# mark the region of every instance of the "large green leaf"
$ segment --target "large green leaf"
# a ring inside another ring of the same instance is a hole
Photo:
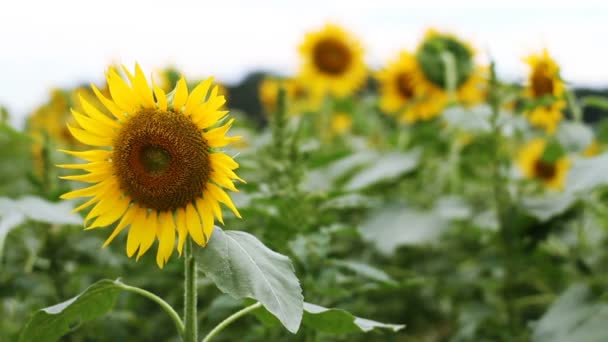
[[[404,174],[413,170],[418,166],[420,157],[420,151],[416,150],[408,153],[393,152],[385,155],[379,158],[369,167],[356,174],[346,185],[345,188],[350,191],[360,190],[383,181],[392,180]]]
[[[360,227],[361,235],[367,240],[373,242],[380,252],[386,254],[390,254],[398,247],[404,245],[412,245],[428,243],[436,240],[439,235],[447,228],[449,222],[434,211],[424,211],[395,205],[381,209],[370,216]]]
[[[238,231],[224,231],[216,226],[207,247],[199,251],[200,269],[217,285],[219,289],[235,298],[252,298],[260,302],[269,311],[278,318],[283,325],[292,333],[296,333],[300,325],[303,313],[303,300],[302,291],[291,262],[288,258],[269,249],[256,238],[250,234]]]
[[[608,184],[608,152],[592,158],[580,159],[574,161],[572,169],[568,173],[566,184],[566,191],[578,193],[583,193],[591,190],[598,186]]]
[[[593,342],[608,341],[608,329],[606,329],[606,323],[608,320],[608,304],[596,301],[590,289],[587,285],[578,283],[573,285],[564,292],[556,301],[536,324],[533,330],[532,341],[537,342],[567,342],[571,341],[584,342]]]
[[[398,283],[393,279],[386,273],[382,270],[365,263],[360,262],[352,260],[332,260],[331,263],[349,270],[359,275],[375,281],[389,285],[395,285]]]
[[[553,217],[558,215],[564,212],[572,206],[576,202],[577,198],[572,193],[564,192],[564,193],[545,195],[541,197],[528,197],[522,199],[522,207],[532,216],[543,222],[547,221]]]
[[[30,196],[26,196],[16,200],[10,198],[0,197],[0,259],[2,259],[4,240],[9,231],[23,223],[26,219],[55,224],[79,224],[83,221],[78,215],[71,213],[72,207],[71,203],[66,201],[57,203],[49,202],[41,198]]]
[[[341,309],[327,308],[313,304],[305,303],[304,306],[305,313],[303,323],[306,326],[314,328],[320,331],[331,333],[368,332],[375,329],[388,329],[395,332],[403,329],[406,325],[387,324],[354,316],[347,311]]]
[[[556,135],[557,139],[564,148],[569,151],[579,152],[583,150],[591,144],[594,138],[593,132],[590,127],[582,123],[576,122],[563,122],[559,127],[559,129]]]
[[[62,303],[36,311],[25,327],[20,337],[20,342],[37,342],[56,341],[74,329],[81,324],[99,317],[111,310],[121,289],[119,281],[105,280],[101,280],[90,286],[82,293]]]
[[[383,323],[355,316],[346,310],[334,308],[328,308],[305,302],[304,305],[304,314],[302,324],[307,327],[322,332],[330,334],[340,334],[368,332],[377,329],[386,329],[396,332],[404,328],[405,325]],[[276,319],[265,310],[258,310],[255,314],[257,318],[265,324],[269,326],[276,324]]]

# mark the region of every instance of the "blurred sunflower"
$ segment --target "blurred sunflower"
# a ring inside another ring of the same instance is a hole
[[[88,96],[92,94],[83,87],[78,87],[74,89],[55,89],[51,91],[49,101],[35,109],[30,115],[27,120],[26,129],[33,141],[32,148],[32,154],[35,174],[41,178],[45,173],[45,166],[48,160],[44,160],[43,152],[44,148],[51,145],[63,148],[81,148],[85,146],[74,138],[67,128],[66,123],[75,124],[74,119],[70,113],[70,107],[72,107],[77,103],[76,99],[80,96]]]
[[[300,78],[312,91],[313,95],[322,97],[328,95],[339,97],[344,97],[353,93],[363,85],[367,76],[367,69],[363,59],[363,49],[358,40],[339,26],[327,24],[323,29],[307,34],[299,49],[302,59]]]
[[[35,109],[28,118],[26,129],[38,144],[41,145],[45,135],[60,146],[65,147],[77,146],[80,143],[71,135],[66,126],[66,122],[74,122],[69,112],[70,102],[70,96],[69,91],[59,89],[55,89],[51,92],[49,101],[43,105]]]
[[[475,51],[470,44],[451,34],[440,32],[434,29],[428,29],[424,38],[417,48],[416,57],[422,71],[421,75],[420,84],[426,88],[444,94],[440,99],[442,106],[446,106],[448,98],[447,93],[449,87],[447,74],[446,57],[451,56],[455,68],[454,91],[457,98],[460,103],[467,106],[478,104],[484,100],[487,90],[487,69],[474,64]]]
[[[598,140],[593,140],[584,150],[583,152],[583,156],[588,157],[592,157],[596,156],[601,152],[602,148],[601,144]]]
[[[296,79],[283,79],[275,77],[266,77],[260,83],[258,89],[258,93],[260,101],[265,113],[275,113],[277,104],[279,88],[282,86],[285,88],[288,106],[287,110],[290,115],[298,115],[305,112],[314,111],[320,106],[320,102],[318,98],[312,98],[302,82]]]
[[[567,173],[571,165],[570,160],[564,156],[552,161],[545,160],[545,154],[547,147],[547,142],[543,139],[538,138],[532,140],[521,149],[517,161],[519,166],[525,177],[542,181],[546,187],[554,189],[561,189],[563,188]]]
[[[345,112],[336,112],[332,114],[331,123],[331,128],[333,133],[337,135],[343,135],[351,131],[352,125],[352,119],[351,115]]]
[[[438,87],[434,86],[429,87],[424,85],[422,72],[415,56],[403,50],[396,60],[390,62],[380,71],[376,75],[380,89],[380,106],[383,111],[390,113],[400,112],[399,117],[401,121],[411,123],[419,121],[432,119],[439,114],[443,108],[444,104],[447,100],[446,93],[441,91]]]
[[[89,163],[58,165],[63,168],[85,170],[86,174],[63,177],[72,180],[93,183],[92,186],[64,194],[61,198],[93,197],[74,211],[95,205],[85,218],[86,229],[107,226],[115,222],[119,222],[103,246],[107,245],[129,225],[126,251],[129,258],[138,252],[137,258],[141,257],[157,239],[159,243],[156,260],[161,269],[174,251],[176,230],[178,237],[177,250],[181,254],[187,236],[203,247],[212,235],[215,217],[223,223],[219,202],[225,204],[240,218],[239,213],[223,188],[237,192],[232,180],[242,180],[232,171],[239,167],[233,159],[218,149],[240,138],[225,136],[234,121],[219,123],[229,112],[218,110],[225,102],[224,96],[218,96],[218,86],[212,88],[212,78],[198,84],[190,93],[184,77],[180,78],[172,93],[167,94],[156,85],[151,89],[140,67],[136,65],[134,75],[124,68],[131,85],[124,80],[111,67],[106,76],[112,98],[106,97],[92,84],[93,92],[114,118],[105,115],[83,97],[81,101],[84,112],[72,111],[74,118],[80,127],[68,125],[70,132],[82,143],[97,148],[79,152],[69,151],[64,152],[83,159]]]
[[[563,116],[562,111],[567,104],[563,98],[565,90],[565,86],[560,76],[559,67],[555,61],[549,54],[547,49],[544,49],[542,53],[530,55],[524,60],[530,67],[527,85],[525,89],[525,97],[533,102],[530,109],[526,111],[526,115],[529,121],[533,126],[541,128],[545,130],[549,133],[554,133]]]

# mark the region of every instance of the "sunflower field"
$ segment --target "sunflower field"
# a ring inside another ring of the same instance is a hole
[[[331,23],[311,29],[301,40],[297,74],[254,73],[238,84],[220,84],[212,77],[186,74],[171,65],[148,71],[137,64],[111,64],[105,71],[105,82],[53,88],[45,102],[29,114],[22,130],[8,124],[12,114],[2,107],[0,123],[0,341],[42,342],[47,341],[476,341],[592,342],[608,341],[608,151],[608,98],[601,93],[574,89],[561,75],[559,61],[543,46],[519,58],[528,71],[518,83],[498,78],[494,61],[479,63],[480,48],[448,31],[429,29],[414,48],[389,57],[380,69],[367,66],[364,42],[345,26]]]

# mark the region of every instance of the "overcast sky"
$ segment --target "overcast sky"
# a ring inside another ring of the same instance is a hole
[[[510,79],[523,79],[526,70],[520,59],[528,53],[547,47],[562,66],[563,77],[574,84],[590,86],[608,86],[608,1],[508,1],[508,7],[500,2],[452,0],[397,1],[257,0],[188,1],[184,0],[148,1],[109,0],[97,1],[70,1],[64,0],[42,1],[21,0],[2,3],[0,12],[0,102],[9,108],[15,124],[19,126],[27,112],[45,100],[51,87],[70,87],[79,83],[102,80],[104,70],[109,63],[116,62],[132,66],[136,60],[149,72],[172,63],[192,77],[214,75],[223,82],[237,82],[247,71],[260,68],[278,72],[291,73],[297,69],[298,61],[296,48],[306,30],[315,29],[329,21],[341,24],[359,37],[366,48],[368,62],[374,67],[380,66],[387,58],[393,58],[401,48],[413,49],[428,26],[451,31],[473,42],[485,62],[490,53],[497,62],[500,76]],[[424,4],[412,8],[413,3]]]

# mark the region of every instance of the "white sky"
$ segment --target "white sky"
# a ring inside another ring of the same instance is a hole
[[[51,1],[5,0],[0,5],[0,103],[8,107],[15,124],[20,126],[26,113],[46,99],[50,87],[70,87],[82,82],[101,81],[106,66],[113,61],[131,66],[137,60],[148,72],[172,63],[192,77],[214,75],[223,82],[237,81],[249,70],[262,68],[267,70],[290,73],[296,71],[298,62],[296,48],[305,32],[330,21],[340,24],[359,36],[366,48],[368,63],[377,67],[404,48],[413,49],[428,26],[452,31],[473,42],[485,61],[489,52],[496,59],[500,75],[510,79],[521,79],[526,70],[520,59],[531,52],[547,47],[561,64],[563,77],[574,84],[592,86],[608,86],[608,1],[540,1],[522,0],[505,2],[454,0],[393,1],[321,0],[294,1],[280,0],[225,0],[209,1],[165,0],[134,1],[124,0],[80,1],[55,0]]]

